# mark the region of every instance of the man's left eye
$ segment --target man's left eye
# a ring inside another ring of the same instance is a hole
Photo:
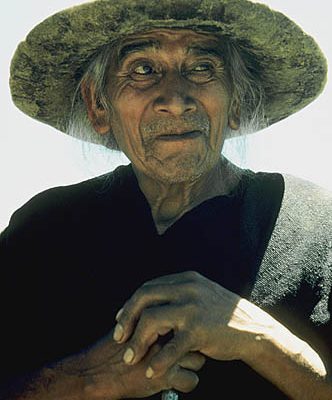
[[[198,83],[205,83],[211,80],[214,76],[216,72],[216,70],[213,64],[208,62],[200,62],[198,63],[193,65],[189,67],[185,74],[189,80]]]
[[[211,64],[207,63],[200,63],[192,68],[192,71],[197,72],[210,72],[212,69],[213,68]]]

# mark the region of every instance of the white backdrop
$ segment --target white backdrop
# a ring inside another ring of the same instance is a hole
[[[10,60],[17,45],[31,29],[35,25],[51,14],[62,9],[83,2],[79,0],[55,0],[51,1],[37,0],[9,0],[2,6],[0,30],[1,46],[1,114],[2,126],[0,138],[0,231],[6,226],[12,212],[24,203],[35,194],[49,187],[77,182],[113,169],[116,165],[128,162],[125,157],[115,154],[105,157],[96,145],[83,152],[79,141],[69,138],[53,129],[29,118],[16,109],[11,100],[8,86],[9,68]],[[276,171],[285,172],[310,180],[332,190],[332,135],[329,118],[332,111],[331,73],[329,73],[329,81],[323,94],[315,101],[303,110],[281,122],[261,132],[248,137],[246,166],[254,170]],[[293,19],[308,33],[315,37],[328,59],[332,61],[332,46],[331,42],[332,32],[331,20],[332,4],[329,0],[261,0],[273,8],[281,11]],[[239,162],[235,156],[234,161]]]

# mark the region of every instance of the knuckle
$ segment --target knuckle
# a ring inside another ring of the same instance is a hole
[[[135,324],[139,317],[141,321],[142,317],[146,318],[146,311],[147,310],[143,309],[140,315],[137,315],[137,307],[139,306],[139,302],[140,296],[138,295],[133,295],[133,297],[127,302],[119,319],[119,322],[124,326]]]
[[[118,318],[118,322],[119,322],[122,324],[124,324],[131,321],[131,319],[133,312],[133,305],[132,298],[129,298],[124,304],[121,310],[121,313]]]
[[[155,318],[155,310],[147,308],[143,310],[140,317],[139,324],[138,324],[140,329],[144,329],[150,326],[151,326],[153,320],[154,322]]]
[[[135,331],[131,340],[131,345],[136,349],[136,353],[140,356],[145,353],[150,345],[154,343],[158,339],[158,334],[154,332],[153,327],[151,321],[150,313],[146,311],[139,321],[136,327]]]
[[[194,280],[198,279],[200,276],[200,275],[197,271],[191,270],[186,272],[188,278]]]
[[[136,310],[140,308],[148,298],[150,298],[153,293],[154,289],[153,285],[151,285],[145,284],[147,285],[143,285],[135,291],[128,303],[129,307],[133,310]]]
[[[190,276],[189,276],[182,282],[181,287],[181,291],[191,298],[196,299],[201,297],[201,292],[204,287],[202,287],[202,282],[200,282],[197,278]]]
[[[145,294],[148,286],[143,284],[142,286],[138,287],[132,295],[129,301],[132,305],[138,303]]]
[[[142,284],[141,288],[145,288],[154,284],[155,280],[153,279],[151,280],[149,280],[147,281]]]
[[[151,283],[145,283],[147,284],[143,284],[137,291],[137,294],[139,298],[141,298],[147,296],[153,292],[154,290],[155,285],[149,284]]]
[[[183,314],[187,317],[186,319],[187,321],[193,319],[191,318],[195,317],[198,312],[200,312],[199,309],[199,300],[198,302],[195,298],[191,298],[187,300],[185,304],[182,305],[183,309]],[[190,289],[195,295],[195,290],[190,288]]]
[[[130,307],[132,308],[139,302],[142,295],[142,293],[141,295],[142,289],[140,288],[138,288],[133,294],[129,301],[128,300],[128,305],[132,306]]]
[[[136,328],[132,338],[131,341],[132,346],[133,346],[136,348],[140,348],[142,347],[144,343],[144,339],[147,325],[142,323],[139,323]]]

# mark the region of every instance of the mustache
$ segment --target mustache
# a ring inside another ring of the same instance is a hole
[[[158,117],[153,119],[146,123],[142,124],[140,128],[144,144],[145,143],[152,141],[157,137],[166,135],[179,134],[185,132],[196,131],[200,131],[207,136],[208,136],[210,129],[210,124],[209,119],[205,116],[194,114],[190,115],[187,115],[180,118],[165,117],[163,118]]]

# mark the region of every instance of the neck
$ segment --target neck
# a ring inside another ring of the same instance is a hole
[[[162,234],[184,214],[206,200],[221,195],[229,194],[236,186],[240,179],[240,170],[223,157],[211,170],[194,181],[190,182],[172,183],[167,183],[159,181],[145,175],[134,169],[137,177],[140,188],[144,194],[151,208],[153,218],[158,233]]]

